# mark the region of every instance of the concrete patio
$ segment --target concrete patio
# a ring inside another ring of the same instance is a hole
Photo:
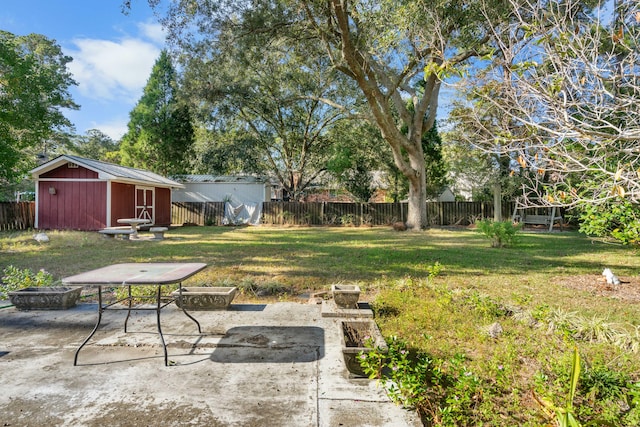
[[[199,335],[195,324],[173,304],[162,311],[162,327],[168,350],[170,366],[165,366],[154,312],[133,312],[125,335],[123,328],[126,311],[105,312],[99,331],[79,353],[78,366],[73,366],[74,352],[93,328],[97,317],[97,305],[84,302],[69,310],[21,312],[12,307],[0,309],[0,426],[185,426],[279,426],[284,427],[329,426],[422,426],[415,412],[393,404],[375,381],[350,378],[342,358],[340,317],[322,316],[321,305],[290,303],[233,305],[227,311],[192,311],[202,326],[203,334]]]

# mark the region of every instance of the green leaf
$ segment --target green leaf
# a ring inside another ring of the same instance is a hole
[[[574,347],[574,352],[572,362],[572,368],[570,381],[571,385],[569,397],[569,401],[566,408],[572,408],[578,381],[580,373],[580,358],[579,353],[577,347]]]
[[[582,426],[580,424],[573,415],[572,413],[567,413],[566,416],[567,421],[567,425],[571,427],[578,427]]]

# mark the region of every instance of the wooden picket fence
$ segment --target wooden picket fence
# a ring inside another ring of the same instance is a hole
[[[396,222],[406,221],[407,211],[407,203],[354,203],[332,202],[264,202],[262,206],[262,223],[269,225],[300,225],[371,226],[390,225]],[[484,218],[493,218],[493,204],[489,202],[427,202],[428,223],[433,226],[468,225]],[[172,207],[172,224],[207,225],[222,225],[224,216],[224,202],[173,202]],[[26,230],[35,227],[35,202],[0,202],[0,230]],[[503,202],[502,215],[504,219],[510,219],[515,205],[510,202]]]
[[[0,202],[0,230],[4,231],[13,230],[26,230],[34,227],[35,223],[35,202]]]
[[[263,202],[262,207],[262,223],[269,225],[302,225],[371,226],[390,225],[407,219],[408,203],[354,203],[332,202]],[[431,226],[468,225],[484,218],[493,218],[493,202],[428,202],[427,209],[429,222]],[[215,225],[223,225],[224,211],[224,202],[173,202],[172,207],[172,224]],[[512,202],[504,202],[502,208],[503,219],[511,218],[514,206]]]

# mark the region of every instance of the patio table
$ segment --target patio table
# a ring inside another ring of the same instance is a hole
[[[127,333],[127,323],[132,310],[156,310],[157,324],[157,329],[164,351],[165,366],[168,366],[168,358],[166,344],[162,332],[160,318],[161,310],[173,302],[173,299],[163,302],[161,298],[162,285],[178,284],[181,291],[183,281],[207,267],[206,263],[124,263],[116,264],[61,279],[64,285],[72,285],[95,286],[98,290],[98,315],[96,324],[92,331],[75,352],[74,365],[76,367],[79,352],[92,337],[99,328],[103,312],[108,309],[128,310],[124,325],[124,332]],[[131,285],[142,286],[157,286],[156,299],[154,307],[136,306],[132,305]],[[102,297],[102,290],[104,286],[111,287],[128,286],[128,296],[117,301],[107,304],[103,304]],[[200,323],[183,308],[184,314],[196,323],[199,333],[202,333]],[[127,302],[127,307],[115,307],[122,302]]]
[[[122,219],[117,219],[118,224],[126,224],[130,226],[133,232],[132,235],[134,238],[138,236],[138,226],[143,224],[147,224],[151,222],[150,220],[141,218],[120,218]]]

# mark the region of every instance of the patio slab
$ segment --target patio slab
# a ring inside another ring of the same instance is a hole
[[[231,305],[228,311],[192,312],[203,327],[203,335],[198,334],[196,325],[172,304],[161,312],[162,326],[171,366],[164,366],[162,347],[157,333],[154,312],[132,312],[126,334],[123,329],[126,311],[105,312],[100,329],[78,355],[78,366],[73,366],[74,352],[96,323],[96,304],[82,303],[69,310],[20,312],[13,308],[0,308],[0,425],[21,426],[136,426],[140,425],[274,426],[288,427],[323,426],[422,426],[417,414],[393,404],[374,380],[350,379],[342,358],[339,322],[344,318],[323,317],[321,305],[289,303]]]

